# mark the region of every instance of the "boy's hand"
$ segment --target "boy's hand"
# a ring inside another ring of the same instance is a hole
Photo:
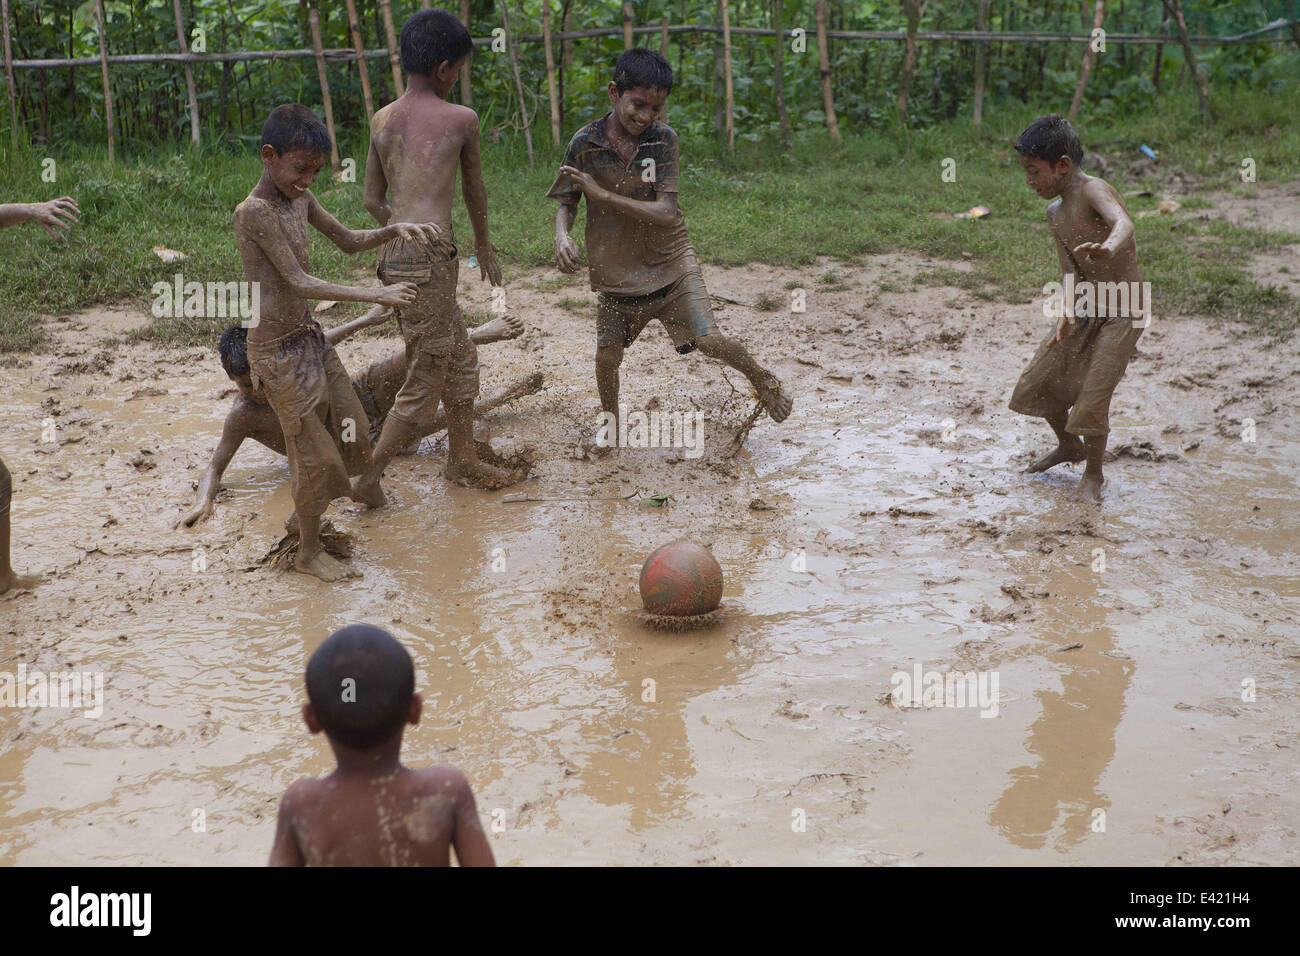
[[[494,286],[502,286],[502,270],[496,258],[497,248],[489,243],[485,246],[476,246],[475,252],[480,268],[481,278]]]
[[[38,224],[53,237],[59,238],[62,231],[79,222],[81,211],[75,200],[69,197],[62,197],[48,202],[30,204],[30,219]]]
[[[591,175],[572,166],[562,164],[560,172],[569,176],[577,188],[587,196],[589,200],[600,200],[606,191],[594,179]]]
[[[1109,260],[1113,255],[1112,251],[1105,243],[1090,242],[1083,243],[1075,247],[1074,252],[1077,255],[1082,255],[1085,259],[1096,260],[1100,259]]]
[[[435,223],[414,223],[400,222],[398,223],[390,223],[386,228],[391,231],[391,235],[405,239],[417,240],[430,244],[437,241],[443,234],[442,227]]]
[[[380,305],[399,308],[409,305],[414,302],[419,288],[415,283],[405,282],[385,286],[376,290],[376,295],[373,301]]]
[[[570,234],[565,233],[557,235],[555,243],[556,261],[560,271],[566,273],[575,273],[581,268],[580,250]]]
[[[1070,316],[1062,315],[1059,321],[1053,338],[1049,344],[1049,348],[1057,343],[1061,342],[1073,324],[1074,320]]]
[[[365,314],[358,321],[358,325],[362,327],[371,327],[381,325],[385,323],[392,318],[395,313],[391,307],[384,305],[375,305]]]

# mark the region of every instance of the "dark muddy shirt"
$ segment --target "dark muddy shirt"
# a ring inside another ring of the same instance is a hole
[[[585,235],[592,290],[621,296],[642,295],[665,288],[696,268],[696,259],[681,216],[674,226],[667,227],[632,219],[608,204],[588,200]],[[609,114],[579,130],[570,141],[563,162],[591,175],[599,185],[613,193],[640,201],[655,202],[658,193],[678,193],[679,164],[677,138],[673,130],[662,122],[655,122],[638,137],[636,152],[630,164],[622,159],[605,134]],[[570,204],[583,196],[567,177],[557,177],[546,196]]]

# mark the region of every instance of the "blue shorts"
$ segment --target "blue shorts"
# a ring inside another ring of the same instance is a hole
[[[660,320],[670,336],[678,353],[685,354],[694,350],[698,339],[717,332],[707,291],[698,268],[692,270],[665,288],[644,295],[620,296],[601,292],[598,296],[597,347],[630,346],[653,318]]]

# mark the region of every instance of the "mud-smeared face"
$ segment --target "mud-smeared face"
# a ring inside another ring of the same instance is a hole
[[[667,91],[643,87],[635,87],[620,94],[612,81],[609,85],[609,95],[616,119],[623,130],[634,137],[639,137],[657,118],[666,102]]]
[[[274,184],[281,194],[291,200],[306,194],[326,162],[326,156],[312,149],[304,148],[291,150],[281,154],[270,146],[263,146],[262,151],[262,158]]]
[[[244,374],[230,377],[239,390],[242,397],[256,404],[263,405],[267,403],[264,393],[259,389],[255,388],[252,382],[251,373]]]
[[[1062,157],[1054,164],[1045,160],[1019,154],[1019,160],[1026,173],[1027,185],[1043,198],[1053,198],[1060,194],[1073,166],[1068,157]]]

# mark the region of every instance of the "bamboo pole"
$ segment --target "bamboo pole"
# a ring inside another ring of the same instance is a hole
[[[558,147],[561,143],[561,132],[555,66],[551,37],[551,0],[542,0],[542,24],[544,41],[551,119],[551,127],[554,145]]]
[[[332,104],[322,47],[320,23],[317,10],[313,6],[309,11],[310,28],[316,56],[316,62],[328,132],[331,140],[331,162],[333,170],[337,172],[341,168],[340,163],[332,108]]]
[[[1155,56],[1152,80],[1153,85],[1158,92],[1159,89],[1162,63],[1163,47],[1163,43],[1156,44]],[[1164,7],[1162,16],[1161,31],[1162,35],[1167,32],[1169,19],[1169,11]]]
[[[731,47],[731,39],[728,0],[721,0],[722,25],[723,33],[723,49],[725,104],[725,117],[728,153],[734,151],[734,98]]]
[[[113,104],[109,76],[106,45],[106,19],[102,0],[96,0],[96,12],[102,81],[105,101],[105,118],[108,142],[108,155],[110,164],[114,163],[115,151],[115,144]]]
[[[467,61],[461,69],[460,83],[461,89],[461,103],[468,108],[473,109],[473,96],[470,65]],[[460,21],[473,36],[470,27],[470,0],[461,0],[460,13]]]
[[[981,41],[976,44],[974,103],[973,108],[973,124],[977,127],[982,126],[982,110],[984,93],[987,50],[987,42]],[[986,26],[990,0],[978,0],[976,30],[983,31]]]
[[[534,165],[534,153],[529,120],[522,82],[520,78],[517,55],[515,46],[510,37],[506,0],[499,0],[500,11],[507,45],[511,59],[514,79],[517,91],[530,166]]]
[[[198,148],[201,144],[200,124],[194,77],[191,65],[187,61],[184,67],[190,114],[192,144]],[[179,47],[182,54],[188,55],[188,48],[181,9],[180,0],[173,0],[173,9]]]
[[[632,49],[633,43],[634,10],[631,3],[624,3],[622,8],[623,20],[624,50]]]
[[[400,54],[395,33],[390,0],[379,0],[381,15],[384,27],[394,87],[394,98],[400,97],[404,90],[400,60]]]
[[[833,143],[839,144],[840,138],[830,79],[829,56],[826,30],[827,12],[825,0],[818,0],[816,7],[816,17],[820,73],[824,107],[829,135]]]
[[[777,34],[776,39],[774,61],[774,89],[780,132],[783,143],[787,149],[792,148],[792,135],[784,97],[784,48],[785,42],[783,22],[783,0],[774,0],[772,25]]]
[[[5,61],[5,75],[11,126],[11,140],[13,149],[16,150],[18,145],[18,118],[16,110],[15,85],[11,42],[9,8],[8,0],[0,0],[0,14],[3,20],[3,49]]]
[[[1094,47],[1094,41],[1090,39],[1086,46],[1078,80],[1067,118],[1072,125],[1076,122],[1079,109],[1089,80],[1096,54]],[[1105,0],[1095,0],[1092,32],[1100,29],[1104,20],[1105,12]]]
[[[1207,79],[1198,64],[1190,40],[1180,0],[1162,0],[1163,4],[1170,12],[1177,26],[1184,53],[1185,66],[1189,69],[1199,94],[1200,108],[1204,123],[1208,127],[1213,125],[1213,118],[1209,99]]]
[[[374,107],[371,87],[364,55],[364,46],[357,12],[354,0],[346,0],[346,6],[349,24],[349,28],[356,56],[361,82],[364,103],[368,120],[374,115]]]
[[[667,17],[661,18],[660,33],[660,54],[667,58],[669,46],[669,22]]]

